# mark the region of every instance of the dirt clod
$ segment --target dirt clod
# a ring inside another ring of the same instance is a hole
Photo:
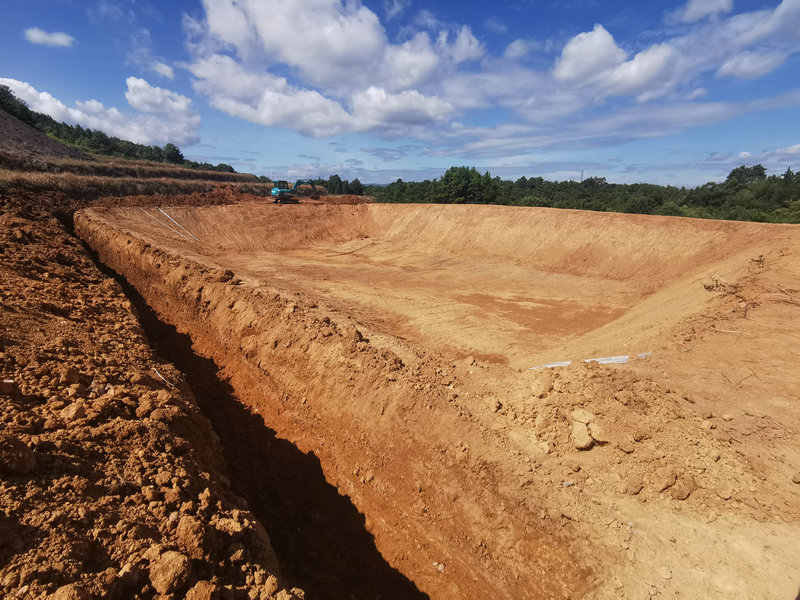
[[[150,581],[156,591],[162,594],[170,594],[176,592],[187,583],[191,575],[191,564],[188,558],[184,554],[174,551],[167,551],[158,558],[150,567]]]
[[[91,594],[81,586],[74,584],[69,584],[59,588],[52,594],[48,598],[48,600],[90,600]]]
[[[582,450],[588,449],[592,446],[594,441],[590,435],[587,426],[584,422],[574,421],[571,436],[575,448]]]
[[[687,499],[696,487],[694,479],[691,475],[683,474],[677,478],[677,482],[673,486],[669,488],[668,494],[676,499],[682,501]]]

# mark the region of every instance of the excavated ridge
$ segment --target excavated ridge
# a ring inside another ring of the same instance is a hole
[[[720,507],[726,499],[713,491],[727,477],[745,485],[757,477],[726,441],[701,432],[693,394],[653,380],[653,373],[575,367],[564,375],[508,369],[561,359],[650,350],[709,309],[709,296],[696,292],[713,274],[712,287],[742,276],[742,263],[796,247],[792,229],[751,224],[490,207],[376,206],[273,206],[242,204],[218,207],[174,207],[164,214],[132,208],[92,208],[76,214],[76,231],[110,267],[125,277],[164,320],[190,335],[197,353],[214,359],[244,404],[282,437],[318,457],[327,478],[366,516],[367,525],[386,560],[432,597],[580,597],[594,592],[612,597],[619,586],[607,576],[626,561],[626,550],[611,550],[593,527],[606,518],[602,509],[613,504],[611,485],[622,495],[671,502]],[[795,514],[778,502],[754,502],[759,517],[791,523]],[[582,448],[574,433],[591,421],[593,436]],[[713,476],[704,461],[721,461]]]

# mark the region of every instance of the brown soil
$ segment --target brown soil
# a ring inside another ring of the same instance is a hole
[[[280,437],[318,458],[326,478],[361,511],[383,557],[433,598],[649,597],[662,596],[792,598],[800,586],[800,570],[793,558],[800,550],[800,455],[798,440],[800,266],[797,227],[503,207],[267,205],[263,204],[162,208],[185,229],[169,228],[135,208],[93,208],[77,215],[77,230],[106,264],[123,275],[163,319],[191,336],[196,352],[214,359],[239,400]],[[651,352],[624,365],[586,364],[582,358]],[[572,359],[566,368],[527,370],[532,366]]]
[[[76,206],[61,193],[32,194],[8,189],[0,195],[0,451],[0,596],[11,598],[212,598],[225,591],[238,597],[265,598],[303,597],[301,590],[289,590],[267,535],[245,500],[230,491],[219,440],[200,411],[183,374],[154,354],[144,335],[136,313],[120,286],[93,262],[91,255],[70,232],[69,212]]]

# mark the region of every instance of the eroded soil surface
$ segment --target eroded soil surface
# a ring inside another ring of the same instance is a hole
[[[191,336],[196,352],[215,361],[239,401],[280,437],[318,458],[326,479],[357,506],[386,561],[433,598],[643,597],[678,594],[690,597],[793,597],[800,588],[800,486],[798,438],[800,247],[796,227],[502,207],[382,206],[282,206],[241,204],[215,207],[162,207],[181,227],[134,208],[96,208],[78,214],[76,228],[104,262],[127,279],[162,318]],[[620,366],[583,362],[582,358],[650,353]],[[527,367],[573,359],[568,367],[532,370]]]
[[[284,599],[304,597],[299,589],[292,590],[282,575],[267,533],[242,498],[231,491],[219,439],[201,413],[183,374],[152,351],[135,311],[120,286],[94,263],[90,254],[70,230],[73,204],[58,193],[33,195],[6,189],[0,196],[0,596],[10,598],[212,598],[217,596]]]

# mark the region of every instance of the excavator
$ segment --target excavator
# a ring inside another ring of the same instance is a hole
[[[289,182],[282,180],[274,183],[271,194],[274,199],[274,203],[283,204],[295,204],[299,202],[295,195],[299,187],[304,184],[309,184],[316,195],[317,189],[312,180],[297,180],[292,188],[289,188]]]

